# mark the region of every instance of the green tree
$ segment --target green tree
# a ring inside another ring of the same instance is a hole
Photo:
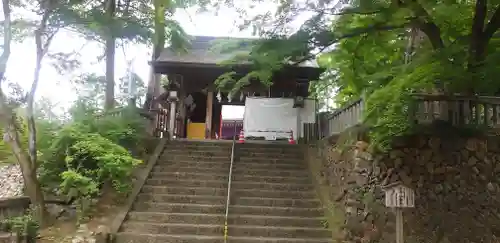
[[[245,27],[252,26],[265,40],[256,42],[251,53],[244,60],[254,63],[255,71],[240,79],[226,75],[225,83],[235,83],[234,87],[238,88],[245,84],[249,77],[257,78],[266,83],[270,83],[273,72],[282,68],[286,61],[296,64],[308,59],[315,59],[328,70],[312,89],[320,95],[327,86],[338,91],[337,101],[341,103],[360,97],[363,92],[368,96],[367,105],[367,122],[374,125],[373,138],[375,142],[385,143],[394,136],[406,133],[411,130],[406,118],[408,105],[412,101],[410,93],[417,91],[438,91],[450,93],[481,94],[494,94],[500,90],[500,83],[494,80],[497,75],[498,43],[495,34],[500,26],[500,2],[481,0],[468,1],[448,0],[439,1],[419,0],[367,1],[361,0],[340,2],[327,0],[303,1],[288,0],[279,2],[277,10],[268,12],[245,21]],[[415,44],[412,53],[412,62],[405,65],[405,52],[412,29],[417,30],[422,39]],[[291,32],[290,27],[300,18],[307,17],[302,26]]]
[[[176,9],[179,8],[184,8],[198,3],[201,6],[205,6],[203,0],[198,1],[194,0],[179,1],[179,2],[168,0],[153,0],[153,29],[152,44],[153,48],[151,60],[154,61],[160,56],[161,52],[165,47],[166,43],[169,43],[172,49],[181,52],[186,51],[186,47],[190,43],[187,35],[181,27],[179,23],[172,19]],[[154,101],[160,94],[161,82],[161,76],[153,73],[153,67],[151,67],[150,76],[148,83],[145,101],[143,107],[148,110],[152,105]]]
[[[10,55],[10,47],[13,39],[20,39],[33,38],[35,43],[36,58],[31,87],[26,94],[18,87],[14,87],[14,93],[8,94],[4,90],[0,90],[0,109],[2,113],[0,121],[3,127],[4,139],[8,144],[21,168],[25,184],[26,192],[35,208],[35,213],[41,225],[45,225],[47,212],[45,207],[43,194],[36,173],[38,167],[37,132],[35,120],[35,97],[39,82],[43,59],[47,56],[51,42],[60,29],[67,27],[67,20],[74,17],[74,7],[82,3],[73,1],[59,1],[59,2],[40,0],[35,2],[29,1],[3,1],[3,8],[4,16],[2,33],[3,37],[2,56],[0,56],[0,80],[5,81],[5,75],[6,65]],[[35,18],[25,18],[11,19],[11,13],[13,11],[28,11],[34,13]],[[25,106],[23,110],[25,119],[21,119],[19,112],[21,106]],[[23,138],[27,134],[27,143]],[[23,129],[26,124],[27,129]]]

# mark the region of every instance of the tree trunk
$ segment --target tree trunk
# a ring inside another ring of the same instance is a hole
[[[15,115],[10,107],[4,94],[0,86],[0,122],[5,128],[6,136],[14,154],[21,168],[25,184],[26,192],[30,198],[32,203],[35,207],[35,214],[41,225],[41,226],[45,226],[47,222],[47,216],[48,214],[44,202],[44,197],[36,176],[36,165],[32,163],[30,156],[22,149],[18,133],[16,127],[16,123]],[[11,36],[10,0],[2,0],[3,13],[4,17],[3,26],[3,51],[0,57],[0,83],[3,81],[6,69],[7,62],[10,56]],[[32,87],[32,95],[34,95],[34,90],[36,90],[36,82],[33,90],[33,84]],[[41,50],[38,47],[40,43],[37,39],[37,51]],[[41,59],[37,59],[37,63],[41,63]],[[39,52],[36,54],[42,54],[43,57],[43,52]],[[51,38],[47,39],[49,43]]]
[[[26,193],[30,199],[32,205],[34,209],[34,213],[36,218],[39,222],[42,227],[47,225],[48,219],[48,213],[44,202],[44,198],[42,190],[37,178],[36,171],[36,166],[32,162],[29,155],[25,152],[21,146],[20,139],[16,128],[15,121],[15,115],[13,114],[12,119],[8,119],[8,124],[6,128],[9,137],[8,142],[11,147],[14,154],[20,166],[24,181],[26,190]]]
[[[115,53],[115,43],[116,39],[114,37],[110,36],[106,39],[106,76],[105,99],[105,110],[109,110],[113,108],[114,108],[115,103],[114,94],[114,89],[115,85],[114,76]]]
[[[106,13],[111,23],[110,27],[108,30],[108,34],[106,37],[105,45],[106,65],[106,76],[105,99],[105,111],[113,108],[115,104],[115,94],[114,90],[115,86],[115,54],[116,38],[113,32],[113,19],[115,14],[116,4],[115,0],[108,0],[106,8]]]
[[[152,61],[154,62],[159,56],[165,45],[165,14],[166,10],[165,1],[159,0],[154,0],[154,27],[153,46]],[[148,84],[145,103],[144,104],[144,108],[148,109],[155,105],[153,104],[154,99],[160,95],[160,86],[161,75],[154,73],[153,67],[151,67],[150,78]]]

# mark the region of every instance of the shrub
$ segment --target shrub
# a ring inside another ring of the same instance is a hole
[[[40,176],[43,184],[51,186],[61,185],[61,192],[71,197],[79,197],[94,196],[97,192],[93,188],[100,189],[104,183],[110,182],[115,189],[119,192],[124,193],[130,189],[131,181],[131,174],[134,168],[142,162],[134,158],[131,155],[125,148],[102,136],[100,134],[91,132],[91,127],[80,123],[75,123],[67,126],[57,133],[49,152],[44,155],[44,162],[41,166]]]
[[[146,127],[147,124],[145,118],[141,117],[135,109],[125,108],[121,110],[121,116],[105,116],[89,121],[89,125],[91,132],[95,132],[121,146],[129,150],[134,156],[142,156],[145,152],[144,142],[147,138]]]
[[[33,218],[31,213],[29,212],[26,214],[21,216],[13,217],[6,219],[1,221],[0,224],[2,228],[2,231],[10,232],[17,237],[17,242],[23,242],[32,243],[36,242],[38,236],[39,226],[38,222]],[[24,241],[21,239],[25,239]]]

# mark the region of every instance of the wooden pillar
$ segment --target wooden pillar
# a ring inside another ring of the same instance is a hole
[[[205,128],[206,126],[205,132],[206,130],[205,138],[207,139],[211,139],[212,135],[212,128],[213,108],[213,101],[214,95],[213,91],[208,91],[207,94],[207,100],[206,115]]]
[[[179,124],[177,129],[179,138],[186,138],[185,127],[186,129],[187,124],[186,115],[187,117],[185,103],[185,98],[187,97],[188,93],[186,89],[186,87],[185,82],[183,78],[179,78],[181,79],[176,80],[179,88],[179,107],[177,108],[179,112],[179,120],[181,120],[177,123]]]
[[[185,98],[187,97],[185,89],[180,91],[179,100],[180,98],[179,104],[179,108],[178,106],[179,112],[179,121],[180,119],[178,131],[179,137],[184,138],[188,137],[187,136],[186,132],[185,134],[185,129],[187,125],[187,121],[186,119],[187,113],[186,115]]]
[[[173,100],[170,104],[170,118],[168,122],[169,122],[169,131],[170,139],[173,139],[175,134],[176,126],[175,127],[176,113],[176,102],[174,101]]]

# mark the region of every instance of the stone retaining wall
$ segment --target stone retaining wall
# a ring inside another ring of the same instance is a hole
[[[413,188],[416,193],[416,208],[404,210],[405,224],[405,243],[439,243],[444,242],[463,243],[498,242],[496,236],[500,236],[500,137],[463,137],[448,134],[447,136],[435,135],[420,135],[401,139],[388,154],[373,154],[368,151],[369,144],[362,141],[353,142],[347,146],[340,146],[325,142],[318,147],[309,150],[309,163],[319,165],[315,177],[318,184],[330,187],[329,205],[342,213],[343,223],[337,226],[340,233],[338,237],[339,242],[394,242],[395,217],[392,211],[384,206],[384,193],[380,187],[399,181]]]
[[[22,197],[0,198],[0,221],[6,219],[13,217],[20,216],[24,215],[30,204],[30,200],[29,197],[28,197],[20,196]]]

